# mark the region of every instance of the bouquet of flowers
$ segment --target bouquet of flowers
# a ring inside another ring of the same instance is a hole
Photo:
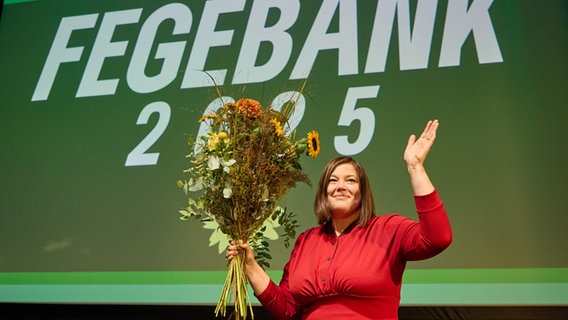
[[[205,114],[199,122],[208,121],[210,129],[207,135],[197,137],[197,141],[190,140],[191,153],[186,156],[191,161],[191,167],[184,171],[189,174],[189,179],[177,182],[188,197],[188,205],[179,211],[183,220],[193,218],[217,222],[221,231],[231,239],[247,241],[256,249],[260,246],[261,260],[271,257],[262,248],[268,245],[262,240],[263,224],[268,219],[275,219],[287,225],[285,230],[290,235],[294,236],[295,221],[286,210],[277,205],[280,199],[299,182],[310,184],[309,176],[302,172],[299,160],[303,153],[315,158],[319,153],[320,147],[318,132],[312,131],[302,138],[296,138],[296,132],[285,132],[284,126],[288,121],[297,101],[289,101],[279,112],[269,107],[263,108],[259,102],[253,99],[244,98],[234,102],[226,103],[214,113]],[[234,315],[236,319],[247,319],[247,308],[253,313],[247,287],[248,281],[243,270],[244,256],[239,255],[230,261],[227,277],[215,313],[225,316],[227,303],[232,297],[234,301]]]

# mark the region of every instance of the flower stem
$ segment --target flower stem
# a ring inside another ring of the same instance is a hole
[[[251,300],[248,294],[248,281],[244,272],[243,264],[244,262],[244,252],[241,252],[230,261],[228,272],[218,303],[215,310],[215,316],[218,317],[219,315],[226,316],[226,311],[227,303],[230,303],[231,297],[233,295],[234,308],[233,315],[235,320],[246,320],[250,309],[251,320],[255,318],[254,317]]]

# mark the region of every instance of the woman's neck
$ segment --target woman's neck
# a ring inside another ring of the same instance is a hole
[[[354,213],[348,216],[339,218],[337,217],[332,217],[332,225],[334,229],[337,236],[340,236],[345,230],[350,225],[359,218],[359,213]]]

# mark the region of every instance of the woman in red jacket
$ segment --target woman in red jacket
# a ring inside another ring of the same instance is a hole
[[[402,276],[407,261],[427,259],[443,251],[452,242],[452,232],[445,209],[423,166],[426,157],[435,139],[439,122],[435,120],[428,122],[420,137],[411,135],[404,153],[419,218],[419,222],[394,214],[377,216],[369,181],[364,169],[357,161],[349,157],[339,157],[330,161],[325,168],[319,182],[314,208],[319,225],[304,232],[297,239],[289,261],[286,265],[279,285],[275,284],[256,262],[251,248],[242,242],[229,244],[227,253],[230,260],[240,249],[246,252],[245,271],[255,295],[265,308],[277,319],[397,319]]]

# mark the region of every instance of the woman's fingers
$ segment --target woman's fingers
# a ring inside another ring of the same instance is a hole
[[[239,250],[245,250],[246,253],[249,248],[251,248],[246,243],[241,240],[233,241],[235,240],[230,240],[228,245],[226,249],[226,255],[225,255],[228,260],[232,260],[234,256],[239,254]]]
[[[432,120],[428,121],[425,129],[423,132],[421,137],[425,138],[425,139],[433,142],[436,136],[436,131],[439,125],[439,121],[436,119],[437,120]]]
[[[232,260],[233,256],[239,253],[236,245],[235,244],[235,243],[232,239],[231,241],[230,239],[229,244],[226,249],[226,253],[225,255],[226,259],[231,260]]]

